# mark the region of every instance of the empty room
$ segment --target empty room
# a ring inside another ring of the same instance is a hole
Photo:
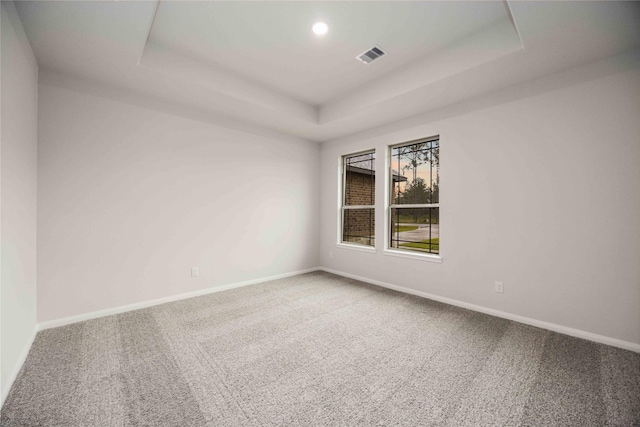
[[[0,241],[0,426],[7,427],[208,426],[640,426],[640,3],[617,1],[1,1]]]

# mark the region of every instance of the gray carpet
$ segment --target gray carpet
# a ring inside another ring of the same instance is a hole
[[[640,414],[640,355],[324,273],[317,272],[89,321],[40,332],[2,410],[1,423],[10,427],[61,426],[163,426],[308,425],[351,426],[355,425],[452,426],[622,426],[637,425]]]

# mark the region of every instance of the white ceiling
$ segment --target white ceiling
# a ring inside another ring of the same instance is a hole
[[[444,2],[315,2],[311,1],[291,2],[185,2],[130,1],[20,2],[16,5],[40,67],[187,107],[204,114],[317,141],[328,140],[435,109],[482,94],[639,47],[640,4],[633,2],[504,2],[500,1]],[[376,44],[387,51],[387,55],[366,66],[354,58]],[[322,39],[311,33],[311,24],[319,19],[329,23],[330,32]]]
[[[476,33],[508,18],[501,2],[475,4],[471,3],[381,2],[288,2],[193,2],[187,3],[161,2],[149,37],[153,41],[207,62],[214,66],[232,70],[306,103],[319,105],[378,77],[411,65],[418,59],[463,37]],[[355,60],[355,56],[373,47],[376,43],[390,53],[372,66],[367,66]],[[319,37],[312,33],[311,26],[318,19],[330,24],[331,30],[325,37]]]

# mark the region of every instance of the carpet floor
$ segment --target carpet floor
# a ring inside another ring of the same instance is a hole
[[[638,426],[640,411],[640,354],[602,345],[321,272],[316,272],[38,332],[26,361],[3,406],[0,421],[6,427],[65,426],[227,426],[312,425],[335,426],[377,425],[420,426]]]

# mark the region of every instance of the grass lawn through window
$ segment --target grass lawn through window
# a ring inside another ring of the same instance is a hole
[[[439,252],[439,238],[434,238],[432,239],[428,239],[417,242],[413,242],[403,243],[399,245],[402,247],[408,247],[433,252]],[[407,231],[406,229],[402,231]]]
[[[400,232],[413,231],[419,228],[417,227],[419,226],[410,226],[398,225],[400,226],[395,226],[394,231],[395,232]]]

